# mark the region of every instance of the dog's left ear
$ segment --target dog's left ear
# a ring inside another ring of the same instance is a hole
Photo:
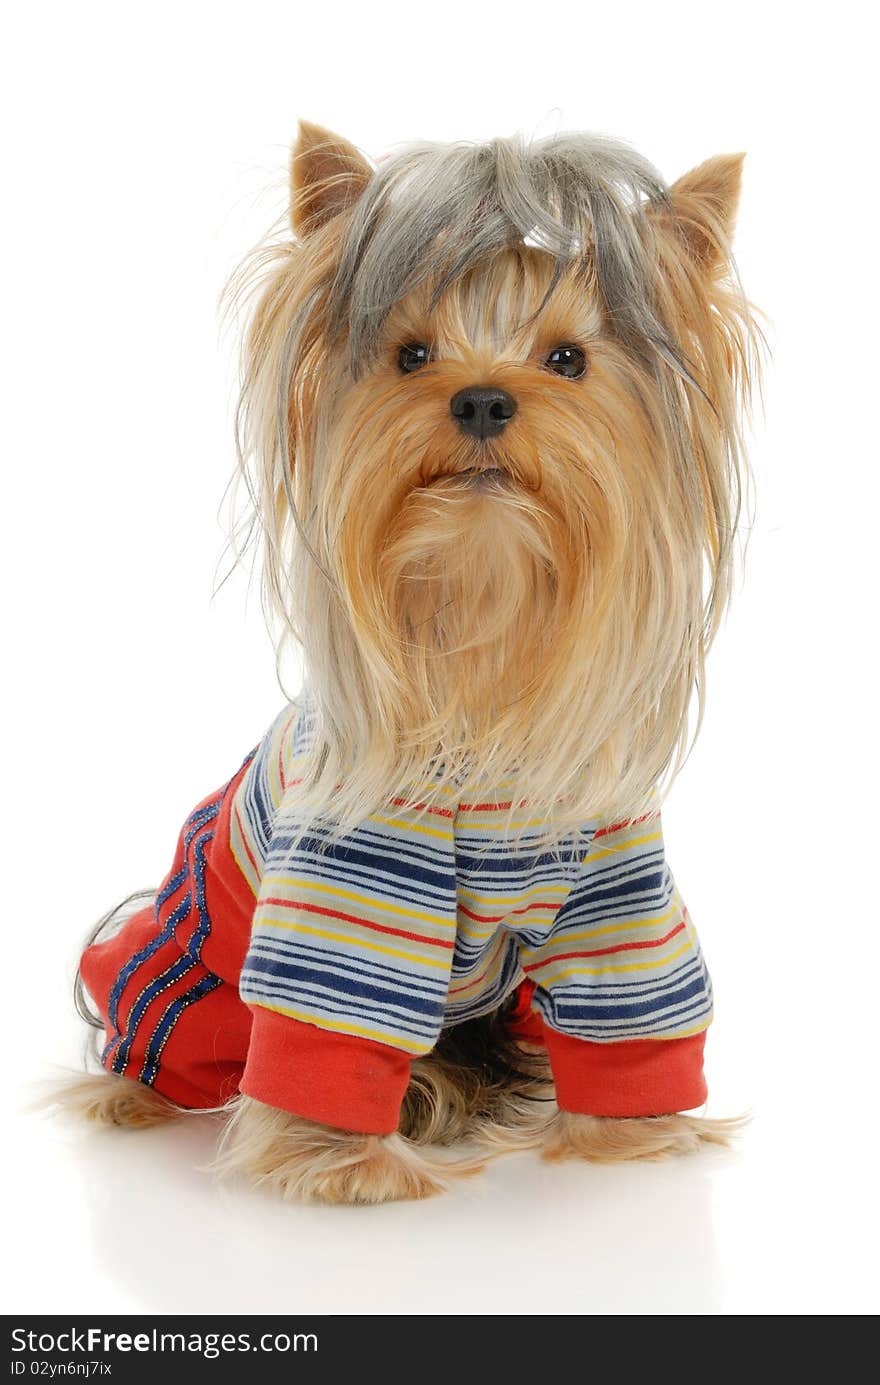
[[[721,270],[727,262],[735,225],[740,193],[744,153],[714,156],[680,178],[670,187],[670,207],[679,236],[700,269],[711,276]]]
[[[324,128],[306,121],[301,121],[291,160],[291,224],[295,235],[306,237],[352,205],[360,197],[372,175],[371,167],[358,151],[348,141]]]

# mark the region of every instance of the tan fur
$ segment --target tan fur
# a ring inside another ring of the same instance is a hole
[[[243,1096],[234,1101],[213,1170],[220,1175],[241,1174],[259,1186],[267,1187],[285,1199],[309,1202],[364,1204],[428,1198],[444,1190],[452,1179],[472,1175],[482,1170],[485,1160],[471,1159],[443,1162],[428,1157],[398,1133],[385,1136],[354,1134],[309,1121],[269,1107]]]
[[[48,1085],[46,1092],[34,1103],[44,1108],[55,1109],[75,1118],[101,1127],[124,1127],[134,1129],[146,1129],[180,1118],[188,1113],[141,1083],[114,1074],[72,1074]]]
[[[744,159],[744,154],[715,156],[679,178],[670,189],[671,212],[679,233],[689,252],[705,270],[716,271],[728,257],[739,200]]]
[[[548,1106],[553,1103],[554,1090],[546,1050],[536,1049],[530,1053],[522,1052],[522,1071],[505,1083],[500,1076],[490,1081],[479,1070],[469,1069],[432,1053],[415,1061],[401,1113],[400,1133],[416,1144],[448,1146],[463,1141],[478,1140],[482,1149],[504,1152],[520,1145],[526,1132],[533,1132],[545,1120]]]
[[[297,234],[306,235],[314,232],[356,200],[371,175],[370,166],[347,141],[310,122],[300,121],[298,138],[291,161],[291,194],[290,211],[292,228]]]
[[[320,724],[313,763],[300,788],[302,814],[333,818],[345,831],[394,795],[427,805],[456,782],[499,784],[516,763],[518,788],[552,839],[594,817],[634,815],[680,765],[690,740],[689,705],[730,592],[734,535],[743,481],[741,419],[756,377],[759,334],[728,257],[741,162],[736,156],[710,162],[686,177],[640,223],[656,269],[655,302],[689,373],[651,374],[613,329],[594,275],[577,263],[552,286],[553,258],[527,243],[513,246],[438,293],[427,283],[403,297],[386,322],[380,357],[357,376],[323,316],[350,220],[348,206],[297,241],[262,250],[241,285],[256,296],[245,344],[240,423],[242,455],[263,536],[266,597],[303,650]],[[510,390],[519,402],[516,418],[498,439],[479,445],[461,434],[448,408],[453,392],[476,381]],[[583,381],[562,380],[544,368],[545,353],[562,340],[584,347],[590,367]],[[413,376],[400,375],[396,351],[408,340],[428,343],[433,360]],[[340,140],[334,154],[355,184],[364,175],[361,158]],[[486,466],[502,469],[498,484],[476,486],[469,473]],[[293,161],[307,179],[314,147],[308,139]]]
[[[576,1114],[560,1111],[542,1135],[542,1157],[549,1162],[560,1162],[574,1158],[597,1163],[663,1159],[671,1156],[694,1153],[704,1145],[726,1146],[741,1130],[744,1122],[737,1119],[720,1120],[676,1114],[639,1118],[610,1118]]]

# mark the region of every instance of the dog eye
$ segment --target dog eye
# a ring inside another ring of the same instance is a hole
[[[564,378],[573,379],[581,378],[587,371],[587,360],[585,352],[576,346],[559,346],[549,353],[545,363],[548,368]]]
[[[399,369],[404,373],[412,373],[428,363],[430,356],[429,348],[425,344],[415,343],[409,343],[400,347],[397,360]]]

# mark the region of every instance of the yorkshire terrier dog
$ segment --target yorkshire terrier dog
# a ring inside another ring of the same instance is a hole
[[[714,157],[670,186],[627,145],[585,134],[411,148],[372,167],[345,139],[303,123],[292,157],[291,229],[257,251],[237,282],[237,300],[248,312],[238,424],[240,458],[261,543],[266,601],[304,657],[305,685],[230,780],[192,810],[159,893],[130,901],[101,923],[80,960],[79,1008],[102,1032],[102,1073],[70,1080],[63,1101],[98,1122],[144,1127],[194,1111],[221,1110],[226,1121],[216,1165],[305,1199],[353,1203],[424,1197],[503,1150],[541,1145],[547,1159],[648,1159],[725,1141],[730,1124],[687,1114],[704,1103],[703,1050],[712,990],[694,928],[665,861],[659,811],[662,793],[690,744],[689,708],[728,597],[745,465],[742,430],[757,372],[759,334],[730,256],[742,157]]]

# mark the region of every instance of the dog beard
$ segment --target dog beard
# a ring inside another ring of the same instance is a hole
[[[676,604],[668,592],[657,592],[642,562],[651,542],[638,532],[648,507],[633,507],[622,479],[621,452],[603,447],[598,434],[585,457],[582,437],[559,410],[554,421],[554,446],[539,451],[532,443],[490,451],[423,449],[404,466],[405,448],[393,427],[385,427],[387,466],[371,465],[380,447],[375,413],[333,454],[346,459],[326,481],[320,551],[333,565],[337,599],[322,606],[314,586],[309,597],[312,688],[319,700],[319,718],[332,758],[334,812],[349,825],[392,796],[431,802],[465,782],[488,792],[516,777],[517,801],[529,800],[533,817],[552,817],[554,834],[606,808],[608,788],[621,784],[631,746],[617,728],[636,698],[656,699],[633,633],[655,634],[650,609],[656,596],[670,618]]]
[[[506,714],[536,687],[556,630],[560,582],[554,540],[555,521],[545,502],[503,473],[489,471],[442,477],[410,491],[392,525],[377,571],[384,603],[400,641],[415,699],[422,704],[420,739],[432,735],[457,753],[479,760]]]

